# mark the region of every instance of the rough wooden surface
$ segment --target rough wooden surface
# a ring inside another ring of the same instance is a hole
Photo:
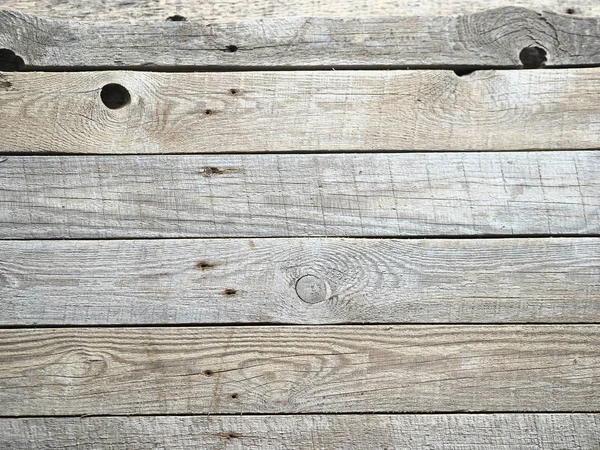
[[[0,165],[0,190],[3,207],[0,211],[0,238],[218,237],[379,236],[533,235],[596,234],[600,231],[600,151],[572,152],[430,153],[381,154],[169,156],[4,156]]]
[[[82,3],[75,14],[60,1],[0,2],[21,12],[0,11],[0,71],[27,70],[0,75],[0,239],[34,239],[0,242],[0,327],[0,422],[0,449],[23,448],[283,448],[309,445],[316,448],[597,448],[600,436],[598,408],[600,397],[600,238],[600,192],[599,68],[520,72],[468,69],[600,66],[600,23],[598,2],[477,2],[427,0],[255,1],[245,6],[225,0],[185,3],[179,0],[97,1]],[[174,70],[332,69],[456,68],[452,71],[161,73],[119,71],[37,74],[31,70],[115,69]],[[316,236],[401,236],[566,235],[589,237],[497,239],[323,239]],[[119,109],[107,109],[104,87],[112,82],[126,87],[130,103]],[[204,324],[196,327],[11,328],[40,325]],[[357,415],[361,413],[463,412],[513,412],[509,414]],[[102,240],[122,237],[240,237],[235,239]],[[108,156],[108,154],[229,153],[221,156]],[[17,156],[12,153],[97,153],[105,156]],[[29,12],[94,22],[68,23],[21,14]],[[356,324],[352,326],[270,326],[266,323]],[[314,152],[353,151],[351,155],[297,155]],[[427,151],[418,154],[360,153],[366,151]],[[295,152],[287,155],[231,155],[231,153]],[[98,18],[152,24],[101,23]],[[350,415],[307,415],[295,413],[355,413]],[[279,414],[254,416],[213,416],[219,414]],[[42,238],[91,238],[62,242]],[[169,413],[182,416],[124,416]],[[73,417],[88,414],[124,417]]]
[[[144,24],[63,22],[39,18],[9,11],[0,11],[0,47],[13,51],[29,68],[76,67],[140,67],[145,69],[160,67],[296,67],[373,66],[407,68],[441,66],[520,67],[524,64],[519,55],[523,49],[533,47],[542,49],[546,55],[546,66],[596,65],[600,63],[600,54],[597,50],[600,26],[599,18],[536,12],[524,8],[506,7],[460,16],[384,16],[376,18],[277,18],[225,24],[204,24],[188,22],[165,22]]]
[[[65,448],[127,450],[134,448],[140,450],[163,448],[186,450],[207,449],[277,449],[304,448],[338,450],[357,449],[405,449],[426,448],[432,450],[455,448],[463,450],[495,450],[499,448],[529,450],[595,449],[600,441],[600,416],[595,414],[464,414],[448,415],[429,414],[425,415],[343,415],[207,416],[42,418],[0,419],[0,440],[3,450],[56,450]]]
[[[511,411],[593,412],[597,410],[600,393],[600,327],[595,325],[541,326],[404,326],[239,327],[165,328],[102,328],[16,329],[0,330],[0,415],[9,416],[109,414],[267,413],[386,412]]]
[[[62,325],[238,323],[415,323],[600,322],[600,239],[547,239],[387,240],[325,239],[261,239],[81,241],[0,241],[0,298],[4,299],[0,325],[58,324]]]
[[[0,152],[130,153],[212,153],[236,152],[418,150],[426,151],[593,149],[600,147],[600,68],[574,70],[480,71],[461,77],[450,71],[367,71],[200,73],[157,73],[120,71],[65,73],[0,73]],[[103,85],[119,83],[129,91],[131,103],[119,109],[108,109],[100,98]]]
[[[492,8],[511,6],[527,7],[540,11],[552,11],[565,14],[588,15],[600,15],[600,4],[595,0],[576,0],[569,2],[562,0],[373,0],[289,0],[283,2],[279,0],[254,0],[250,2],[243,2],[232,0],[139,0],[123,2],[122,0],[70,0],[66,2],[55,0],[1,0],[0,7],[55,19],[96,21],[145,22],[184,19],[191,21],[207,23],[234,21],[244,21],[269,17],[309,16],[324,17],[356,17],[360,18],[405,15],[438,15],[467,14]]]

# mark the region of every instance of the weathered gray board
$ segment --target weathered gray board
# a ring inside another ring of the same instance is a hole
[[[556,235],[597,235],[600,230],[600,151],[565,151],[557,152],[447,153],[279,155],[159,156],[4,156],[0,165],[0,238],[224,237],[363,236]]]
[[[0,152],[122,153],[221,153],[390,150],[427,151],[599,149],[600,142],[600,68],[562,70],[480,71],[461,77],[450,71],[337,71],[218,73],[157,73],[122,71],[66,73],[0,73]],[[107,109],[101,98],[102,87],[117,83],[127,89],[132,102],[119,109]]]
[[[8,416],[107,414],[327,413],[340,412],[447,412],[451,411],[512,412],[592,412],[597,410],[600,396],[600,326],[596,325],[394,326],[284,326],[222,327],[0,329],[0,393],[1,415]]]
[[[207,449],[249,449],[253,450],[303,448],[336,450],[393,448],[398,449],[428,448],[432,450],[454,448],[465,450],[495,450],[499,448],[527,450],[595,449],[600,441],[600,416],[595,414],[532,414],[376,415],[285,415],[257,416],[197,416],[29,418],[0,420],[0,440],[3,450],[62,450],[66,448],[88,449],[107,448],[114,450],[154,450],[161,448],[188,450]]]
[[[596,65],[600,63],[600,54],[597,50],[600,33],[599,19],[546,12],[540,13],[520,7],[506,7],[460,16],[408,16],[365,18],[277,18],[225,24],[205,24],[186,22],[164,22],[143,24],[63,22],[39,18],[10,11],[0,11],[0,46],[17,54],[28,68],[137,67],[147,69],[165,67],[225,67],[230,68],[265,67],[279,68],[302,67],[389,67],[410,68],[442,66],[507,67],[538,66],[544,58],[532,64],[520,57],[522,49],[540,48],[548,66]]]
[[[136,22],[137,23],[184,19],[188,21],[207,23],[241,21],[271,17],[303,16],[365,18],[404,15],[438,15],[467,14],[488,9],[509,6],[520,6],[542,11],[551,11],[567,14],[600,16],[600,3],[595,0],[576,0],[569,2],[562,0],[370,0],[288,0],[255,0],[248,2],[224,0],[139,0],[124,2],[120,0],[70,0],[66,2],[58,2],[54,0],[8,0],[3,6],[17,11],[56,19],[71,20]]]
[[[254,239],[82,241],[0,241],[0,297],[3,301],[0,325],[23,325],[50,324],[61,325],[243,323],[429,323],[600,322],[600,238],[401,240],[316,238],[312,239]]]

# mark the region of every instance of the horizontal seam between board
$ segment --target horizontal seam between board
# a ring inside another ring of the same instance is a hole
[[[269,236],[246,235],[242,236],[216,236],[212,237],[202,236],[192,236],[162,237],[158,236],[122,237],[89,237],[69,238],[51,237],[21,238],[0,238],[0,242],[62,241],[137,241],[166,240],[171,241],[196,240],[200,241],[207,240],[280,240],[299,239],[310,240],[319,239],[342,240],[460,240],[525,239],[594,239],[600,237],[600,233],[586,233],[582,234],[567,233],[563,234],[513,234],[449,235],[394,235],[390,236],[366,235],[353,236],[349,235],[326,235],[292,236],[279,235]]]
[[[129,71],[185,73],[202,72],[214,72],[229,73],[253,71],[268,72],[297,71],[326,71],[337,70],[341,71],[352,70],[376,71],[383,70],[413,71],[418,70],[460,71],[465,70],[473,71],[492,70],[498,71],[513,70],[543,70],[592,68],[600,67],[596,62],[589,64],[559,65],[551,65],[540,68],[527,68],[517,65],[500,66],[496,65],[485,66],[479,65],[402,65],[398,64],[382,65],[321,65],[309,66],[303,65],[275,66],[248,66],[180,65],[151,66],[143,65],[119,66],[104,65],[92,66],[41,66],[29,65],[19,70],[5,72],[76,72],[99,71]]]
[[[250,152],[242,151],[207,152],[201,153],[177,152],[164,153],[159,152],[129,153],[108,153],[88,152],[84,153],[64,152],[0,152],[0,157],[98,157],[127,157],[150,156],[169,157],[184,156],[193,157],[232,156],[242,156],[247,155],[260,156],[293,155],[299,156],[324,155],[365,155],[381,153],[386,155],[393,154],[421,154],[425,155],[460,154],[466,154],[471,155],[496,153],[500,154],[513,153],[534,153],[551,154],[557,152],[600,152],[600,146],[586,148],[573,148],[537,149],[533,148],[521,149],[464,150],[396,150],[378,149],[358,150],[354,149],[346,150],[319,150],[301,151],[297,150],[281,151],[254,151]]]
[[[313,323],[257,322],[253,323],[249,322],[194,323],[140,324],[48,324],[26,325],[0,325],[0,330],[61,329],[81,329],[85,328],[92,329],[119,329],[128,328],[132,329],[153,328],[221,328],[225,327],[234,328],[281,327],[296,328],[316,327],[320,328],[329,327],[337,328],[346,327],[359,327],[363,328],[392,326],[397,328],[421,326],[436,327],[488,327],[508,327],[521,326],[547,328],[556,327],[599,326],[600,322],[595,321],[587,322],[508,322],[407,322],[403,323],[385,322],[372,322],[368,323],[360,322],[332,323]]]
[[[155,413],[141,414],[137,413],[133,414],[124,413],[120,414],[84,414],[62,415],[0,415],[0,420],[5,419],[18,419],[55,418],[104,418],[169,417],[235,417],[240,418],[244,416],[260,417],[279,416],[354,416],[377,415],[417,416],[444,415],[453,416],[464,415],[468,416],[473,415],[511,415],[515,414],[526,415],[551,415],[555,414],[572,415],[576,414],[595,415],[600,414],[600,409],[596,410],[573,410],[541,411],[519,410],[481,411],[418,411],[410,412],[386,411],[346,412],[305,412],[293,413],[285,412],[263,413],[246,412],[232,413],[165,413],[161,414]]]

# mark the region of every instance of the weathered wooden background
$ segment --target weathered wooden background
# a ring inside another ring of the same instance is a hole
[[[0,1],[0,91],[0,449],[321,448],[600,449],[600,66],[600,3],[593,1],[344,0],[339,2],[258,0],[244,4],[227,0],[33,1]]]

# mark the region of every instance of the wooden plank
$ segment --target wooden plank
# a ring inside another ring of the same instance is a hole
[[[275,18],[225,24],[205,24],[189,22],[159,22],[146,24],[61,22],[9,11],[0,11],[0,46],[17,54],[28,68],[81,67],[136,67],[151,68],[171,66],[206,67],[280,67],[355,67],[372,66],[406,68],[441,66],[516,67],[535,65],[522,61],[520,54],[523,49],[539,48],[549,66],[595,65],[600,63],[600,54],[595,50],[599,39],[600,19],[547,12],[541,13],[518,7],[504,7],[461,16],[407,16],[391,17],[387,14],[377,18]]]
[[[600,238],[423,240],[330,239],[260,239],[81,241],[0,241],[0,298],[4,298],[0,325],[63,325],[239,323],[491,323],[600,322]]]
[[[0,330],[0,416],[155,414],[389,412],[511,411],[592,412],[597,410],[600,396],[600,327],[595,325],[531,326],[404,326],[265,327],[139,328],[106,328],[12,329]]]
[[[113,450],[166,448],[183,450],[235,448],[252,449],[311,448],[336,450],[378,448],[407,449],[411,448],[481,450],[504,448],[560,450],[567,449],[594,449],[600,441],[600,414],[456,414],[448,415],[428,414],[423,415],[300,415],[248,416],[166,416],[144,417],[89,417],[0,419],[0,442],[4,450],[41,450],[109,448]]]
[[[151,22],[169,20],[184,20],[205,23],[211,23],[229,21],[244,21],[272,17],[309,16],[318,17],[349,17],[368,18],[394,15],[436,15],[467,14],[488,9],[509,6],[527,7],[539,11],[553,11],[558,13],[596,16],[600,15],[600,4],[595,0],[578,0],[570,3],[560,0],[447,0],[442,2],[437,0],[338,0],[334,2],[329,0],[255,0],[251,2],[235,2],[227,0],[138,0],[127,2],[116,0],[71,0],[67,3],[50,0],[5,0],[1,7],[26,13],[55,19],[72,20],[131,22]]]
[[[35,153],[43,152],[115,154],[120,153],[222,153],[401,150],[444,151],[595,149],[600,148],[600,68],[545,71],[480,71],[459,78],[453,71],[361,71],[205,73],[91,72],[67,73],[0,73],[0,152]],[[102,101],[103,88],[115,84],[125,87],[131,99],[127,106],[110,110]]]
[[[555,235],[591,235],[600,232],[600,151],[583,152],[547,152],[358,154],[173,156],[43,156],[4,156],[0,168],[0,224],[0,238],[222,237],[362,236]]]

